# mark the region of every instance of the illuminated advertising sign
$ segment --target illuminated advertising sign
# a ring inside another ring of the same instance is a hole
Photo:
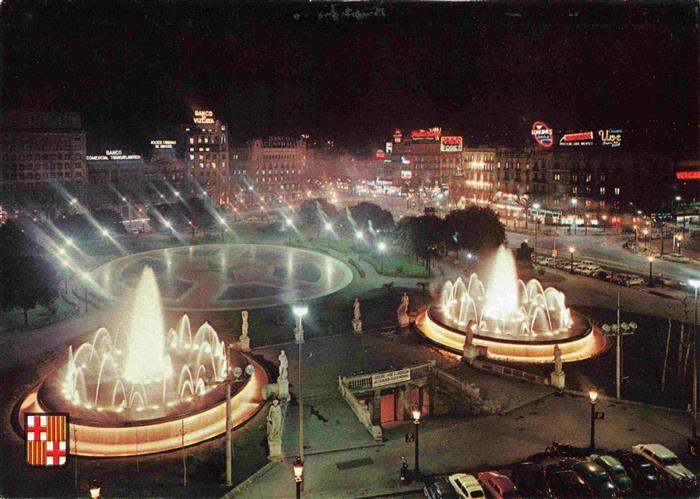
[[[439,141],[441,134],[441,127],[434,127],[426,130],[423,129],[411,131],[411,139],[414,141]]]
[[[156,149],[171,149],[176,145],[176,141],[172,140],[151,140],[150,143]]]
[[[606,129],[604,130],[598,130],[598,135],[600,138],[602,146],[617,147],[621,146],[622,136],[623,131],[619,129]]]
[[[440,140],[442,152],[461,152],[463,148],[463,138],[460,136],[443,136]]]
[[[401,180],[411,180],[412,178],[412,171],[410,170],[401,170]]]
[[[593,131],[587,131],[585,132],[567,133],[562,136],[559,141],[559,146],[586,146],[593,145]]]
[[[402,133],[400,129],[396,129],[393,136],[394,143],[401,143],[402,137]]]
[[[104,155],[86,155],[85,158],[88,161],[96,161],[119,160],[140,160],[142,155],[130,154],[123,154],[122,150],[106,150]]]
[[[213,111],[209,110],[194,110],[194,115],[193,122],[199,124],[213,124],[214,122],[213,115]]]
[[[393,142],[386,142],[385,145],[385,150],[386,154],[392,154],[393,152]]]
[[[263,141],[262,146],[264,148],[291,148],[295,147],[295,142],[291,137],[285,136],[270,136],[265,140]]]
[[[385,156],[385,152],[383,150],[379,149],[376,152],[376,158],[384,158]]]
[[[700,180],[700,170],[696,171],[680,171],[676,172],[676,178],[679,180]]]
[[[535,141],[540,145],[544,147],[548,148],[552,146],[554,141],[554,137],[553,130],[547,125],[541,121],[535,121],[532,126],[531,133]]]
[[[407,165],[411,163],[412,162],[405,157],[406,156],[401,156],[401,164]]]

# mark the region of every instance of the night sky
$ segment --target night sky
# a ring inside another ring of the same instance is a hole
[[[142,151],[151,138],[173,138],[178,124],[187,121],[193,107],[209,108],[229,124],[232,142],[241,144],[255,135],[309,133],[315,138],[333,138],[339,146],[367,151],[398,128],[439,126],[464,135],[468,144],[526,142],[532,121],[543,120],[557,131],[608,128],[624,128],[626,145],[687,154],[697,150],[698,72],[697,9],[686,2],[662,7],[650,5],[545,5],[530,7],[523,4],[322,4],[318,3],[244,4],[206,2],[25,2],[3,1],[2,108],[81,111],[91,151],[114,147]]]

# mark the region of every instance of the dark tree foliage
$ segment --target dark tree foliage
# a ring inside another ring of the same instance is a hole
[[[446,228],[445,221],[441,218],[429,215],[406,217],[400,220],[397,226],[397,233],[399,244],[417,256],[425,260],[426,268],[430,271],[430,264],[432,259],[440,255],[445,250]]]
[[[523,262],[528,262],[528,263],[532,261],[532,255],[534,251],[534,248],[530,247],[527,243],[523,241],[519,247],[516,252],[516,260]]]
[[[352,217],[358,227],[363,230],[368,230],[370,220],[372,228],[376,231],[392,231],[394,228],[394,222],[392,214],[388,211],[373,203],[366,202],[362,202],[349,209]]]
[[[297,215],[299,225],[303,227],[312,228],[323,228],[323,224],[327,221],[331,223],[335,222],[338,216],[338,209],[327,200],[320,198],[303,201],[300,206]]]
[[[28,229],[24,230],[18,222],[10,221],[0,226],[0,283],[0,308],[7,310],[21,309],[24,313],[25,324],[29,324],[27,312],[38,304],[51,308],[58,293],[58,277],[41,248],[28,234]]]
[[[505,242],[505,228],[494,211],[487,207],[470,206],[465,209],[451,211],[445,218],[446,229],[450,236],[445,240],[450,249],[457,250],[461,249],[476,252],[486,248],[494,248]]]

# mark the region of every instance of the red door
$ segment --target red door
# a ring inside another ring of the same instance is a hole
[[[393,393],[390,393],[385,395],[381,395],[380,402],[380,423],[383,424],[392,422],[396,420],[395,405],[395,397]]]

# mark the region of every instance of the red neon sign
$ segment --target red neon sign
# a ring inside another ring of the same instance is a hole
[[[566,142],[569,141],[574,141],[593,140],[593,131],[587,131],[589,132],[572,133],[564,135],[561,140]]]
[[[678,171],[680,172],[676,172],[676,178],[679,180],[700,180],[700,171]]]

